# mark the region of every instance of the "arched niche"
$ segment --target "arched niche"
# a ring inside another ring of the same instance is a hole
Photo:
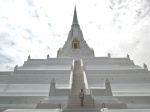
[[[72,48],[75,49],[79,49],[80,47],[80,41],[76,38],[74,38],[72,42]]]

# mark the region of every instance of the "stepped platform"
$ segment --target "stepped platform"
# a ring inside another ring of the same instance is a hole
[[[68,109],[64,110],[58,109],[9,109],[5,110],[1,109],[0,112],[145,112],[150,112],[150,109],[109,109],[106,111],[105,110],[103,111],[103,109],[99,110],[89,109],[81,108],[83,109],[73,109],[75,110]]]
[[[1,112],[60,112],[60,109],[8,109],[4,111]]]
[[[100,112],[100,110],[99,109],[89,108],[83,108],[85,107],[82,108],[78,109],[80,108],[72,109],[68,109],[62,111],[64,112]]]

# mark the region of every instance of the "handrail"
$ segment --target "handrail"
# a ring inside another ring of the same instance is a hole
[[[93,108],[94,106],[94,97],[91,89],[90,92],[91,97],[92,95],[93,103]]]
[[[89,88],[86,75],[85,70],[85,66],[83,64],[83,60],[81,58],[80,62],[81,60],[81,66],[83,74],[84,82],[86,90],[86,94],[90,94]]]
[[[92,96],[93,104],[93,108],[94,106],[94,97],[91,89],[90,89],[88,84],[86,75],[85,70],[85,66],[83,64],[83,60],[81,58],[81,65],[83,73],[84,81],[85,86],[86,90],[86,94],[90,94]]]
[[[72,93],[72,89],[73,77],[73,73],[75,64],[74,60],[73,60],[71,68],[70,83],[70,95]]]
[[[62,112],[61,104],[59,104],[58,107],[59,111]]]

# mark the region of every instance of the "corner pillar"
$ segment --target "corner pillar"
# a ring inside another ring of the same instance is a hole
[[[107,77],[105,80],[105,96],[112,96],[112,92],[110,82]]]
[[[51,80],[51,82],[49,94],[49,96],[56,96],[56,82],[54,78]]]
[[[144,69],[148,71],[147,65],[144,63],[143,66]]]
[[[17,72],[18,66],[17,64],[14,68],[14,73],[16,70]]]

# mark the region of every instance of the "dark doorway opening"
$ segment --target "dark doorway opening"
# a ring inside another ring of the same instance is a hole
[[[74,43],[74,49],[77,49],[78,46],[77,43]]]

